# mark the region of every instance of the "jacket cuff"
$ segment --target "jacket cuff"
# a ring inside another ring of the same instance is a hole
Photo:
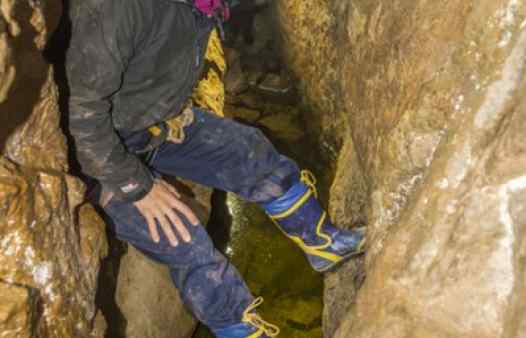
[[[114,192],[116,198],[122,201],[130,202],[134,202],[138,201],[142,199],[150,192],[152,188],[154,183],[154,179],[152,175],[146,167],[142,167],[139,174],[132,177],[128,179],[128,180],[117,185],[114,185],[111,190]]]

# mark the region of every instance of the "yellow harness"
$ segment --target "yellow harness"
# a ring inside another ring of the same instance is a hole
[[[225,90],[223,80],[227,67],[220,38],[217,30],[213,30],[208,41],[205,57],[206,62],[214,64],[216,67],[209,67],[207,72],[203,76],[194,90],[191,98],[181,114],[171,119],[164,121],[167,125],[168,129],[166,139],[175,143],[182,143],[185,137],[184,128],[192,123],[194,118],[191,108],[194,105],[212,112],[219,116],[224,116],[224,112]],[[163,133],[163,129],[156,124],[148,129],[151,134],[156,137],[160,137]]]

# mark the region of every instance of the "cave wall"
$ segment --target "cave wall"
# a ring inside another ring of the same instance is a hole
[[[275,4],[281,30],[284,59],[297,80],[311,112],[305,117],[321,142],[330,142],[338,147],[330,204],[333,218],[344,226],[368,222],[368,251],[364,262],[356,261],[326,277],[325,337],[505,338],[523,337],[525,331],[525,265],[526,245],[523,240],[526,227],[526,144],[523,139],[526,122],[526,4],[519,0],[486,0],[482,1],[444,0],[395,1],[279,0]],[[363,282],[357,276],[364,272],[366,276]]]
[[[2,152],[0,159],[0,260],[0,336],[5,337],[104,337],[105,320],[97,311],[94,303],[99,263],[107,250],[103,223],[92,207],[83,203],[85,186],[76,178],[69,175],[66,140],[60,129],[59,96],[53,77],[53,69],[42,56],[49,35],[55,28],[61,13],[60,3],[56,1],[0,0],[0,141]]]

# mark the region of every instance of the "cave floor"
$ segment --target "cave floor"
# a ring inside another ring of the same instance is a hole
[[[214,210],[208,229],[216,244],[231,260],[243,276],[254,295],[263,297],[265,301],[258,311],[264,319],[279,326],[281,330],[280,337],[295,338],[319,338],[323,337],[321,323],[323,307],[323,278],[312,270],[301,252],[292,242],[285,237],[256,205],[245,202],[232,194],[223,195],[215,200]],[[290,96],[264,95],[259,92],[250,90],[241,95],[228,98],[225,113],[231,118],[261,128],[281,152],[295,159],[301,166],[308,167],[317,173],[317,165],[310,158],[315,157],[304,131],[300,111],[295,103],[290,102]],[[213,338],[205,327],[199,327],[193,338]],[[223,211],[218,205],[218,199]]]

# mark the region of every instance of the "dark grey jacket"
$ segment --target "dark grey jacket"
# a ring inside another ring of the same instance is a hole
[[[71,42],[66,59],[68,79],[70,89],[69,120],[70,131],[74,138],[78,159],[85,174],[95,178],[123,199],[136,200],[142,198],[152,187],[152,177],[147,167],[123,145],[123,140],[133,134],[178,114],[190,95],[202,71],[205,49],[213,23],[195,12],[191,6],[174,0],[83,0],[72,2],[71,15],[73,29]]]

